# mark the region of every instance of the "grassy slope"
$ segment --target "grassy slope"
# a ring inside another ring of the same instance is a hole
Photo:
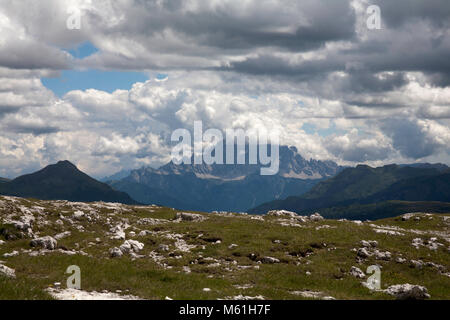
[[[386,201],[372,204],[354,204],[349,206],[339,207],[334,207],[315,210],[311,210],[311,214],[316,211],[325,217],[331,219],[337,219],[345,217],[345,218],[355,220],[374,220],[397,216],[411,212],[422,212],[445,213],[450,212],[450,202],[426,202],[417,201],[413,202],[409,201]]]
[[[348,274],[351,266],[359,266],[364,272],[368,265],[377,263],[382,265],[382,287],[405,283],[419,284],[427,287],[433,299],[450,299],[450,278],[439,274],[433,268],[413,269],[406,264],[368,259],[362,266],[356,263],[356,254],[350,250],[358,246],[360,240],[378,240],[380,249],[390,251],[395,257],[399,254],[408,259],[431,261],[450,268],[450,260],[446,241],[438,237],[446,246],[435,251],[424,248],[416,249],[410,245],[415,237],[430,238],[407,232],[404,236],[392,236],[375,233],[369,224],[358,225],[352,222],[341,222],[333,220],[306,223],[303,227],[283,227],[272,217],[265,217],[264,221],[252,220],[248,217],[207,215],[208,219],[203,222],[170,223],[152,226],[143,226],[135,223],[143,217],[173,219],[177,211],[168,208],[128,207],[130,211],[120,211],[103,208],[99,210],[99,218],[92,221],[83,220],[79,223],[85,227],[86,232],[79,232],[72,226],[59,226],[54,223],[60,214],[70,217],[75,209],[70,205],[56,209],[50,202],[21,200],[13,206],[22,205],[28,207],[38,205],[44,208],[47,225],[35,226],[32,230],[43,235],[54,235],[60,231],[70,230],[73,236],[59,241],[59,245],[73,250],[77,245],[92,257],[78,255],[72,256],[55,253],[34,257],[22,253],[17,257],[1,258],[6,265],[15,269],[18,278],[14,280],[0,279],[0,299],[45,299],[50,297],[43,290],[56,282],[65,283],[67,276],[64,272],[69,265],[79,265],[82,271],[82,289],[90,291],[119,290],[148,299],[163,299],[168,296],[174,299],[214,299],[241,294],[251,296],[262,295],[269,299],[300,299],[290,291],[308,290],[321,291],[338,299],[391,299],[383,293],[372,292],[362,286],[358,280]],[[132,226],[127,233],[133,229],[137,234],[140,230],[168,231],[181,234],[187,243],[200,246],[188,253],[174,252],[182,256],[179,260],[164,252],[165,262],[173,268],[165,270],[149,258],[148,254],[162,243],[172,245],[174,241],[153,235],[134,238],[146,245],[142,253],[147,257],[133,261],[128,257],[110,259],[108,252],[109,248],[120,245],[123,241],[109,239],[104,221],[107,216],[115,222],[126,218]],[[441,215],[416,221],[403,222],[396,219],[379,220],[374,224],[398,226],[407,229],[448,231],[448,224]],[[14,250],[29,249],[29,239],[19,239],[0,245],[0,256]],[[261,256],[272,256],[282,260],[278,265],[258,264],[247,256],[252,253]],[[202,262],[190,265],[190,261],[201,260],[199,255],[221,260],[221,265],[214,267]],[[240,266],[252,266],[252,269],[227,271],[223,265],[234,260]],[[193,272],[187,274],[182,272],[182,266],[189,266]],[[237,289],[235,285],[252,285],[251,289]],[[98,236],[102,239],[101,243],[89,246]],[[8,212],[0,210],[0,217],[16,209],[7,208]],[[300,258],[293,254],[301,256],[312,251],[312,256]],[[318,226],[328,225],[332,228],[316,230]],[[215,239],[221,239],[221,244],[211,244]],[[204,287],[212,288],[212,292],[203,292]],[[239,246],[233,249],[227,248],[233,243]],[[282,243],[273,243],[278,239]]]

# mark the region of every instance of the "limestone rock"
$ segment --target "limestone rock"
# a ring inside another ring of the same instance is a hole
[[[350,272],[351,275],[357,278],[362,279],[366,277],[364,276],[366,276],[362,270],[354,266],[352,266]]]
[[[8,267],[1,264],[0,265],[0,274],[1,274],[9,278],[14,278],[16,277],[14,269]]]
[[[57,245],[57,240],[50,236],[44,236],[46,237],[42,237],[34,239],[30,242],[30,245],[34,247],[40,247],[44,249],[52,250],[56,249]]]
[[[308,218],[312,221],[320,221],[325,219],[317,212],[313,214]]]
[[[362,258],[367,258],[372,255],[371,254],[366,248],[361,248],[357,250],[357,255]]]
[[[263,257],[261,260],[262,263],[271,264],[278,263],[281,261],[278,259],[273,257],[265,256],[267,257]]]
[[[176,219],[179,220],[184,221],[197,222],[205,220],[205,217],[199,214],[188,213],[182,212],[178,212],[176,215]]]
[[[297,213],[285,210],[272,210],[268,212],[265,214],[269,216],[282,217],[297,218],[298,216],[298,214]]]
[[[391,295],[395,296],[398,300],[420,300],[430,298],[428,291],[425,287],[417,285],[405,284],[399,285],[394,285],[387,288],[384,292]]]

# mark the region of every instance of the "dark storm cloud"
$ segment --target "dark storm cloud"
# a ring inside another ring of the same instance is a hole
[[[4,128],[9,132],[16,133],[20,133],[31,134],[36,136],[54,133],[61,131],[61,129],[57,127],[35,124],[37,125],[27,124],[9,124]]]
[[[371,3],[380,6],[383,14],[383,21],[390,27],[398,27],[403,24],[414,22],[417,20],[425,20],[439,27],[444,27],[449,25],[450,9],[450,4],[448,0],[429,0],[425,1],[421,0],[372,0]]]
[[[429,156],[438,151],[441,147],[433,138],[426,134],[423,127],[416,121],[408,119],[403,119],[399,118],[395,119],[386,120],[381,127],[387,135],[391,137],[393,142],[393,147],[401,153],[405,157],[415,159],[423,158]]]
[[[156,33],[166,29],[173,30],[194,39],[199,45],[229,50],[234,48],[239,50],[262,47],[279,47],[294,51],[299,51],[315,49],[323,45],[328,41],[349,40],[355,36],[355,14],[351,8],[348,0],[336,0],[332,1],[320,0],[290,1],[277,5],[255,2],[250,5],[241,7],[229,4],[225,2],[211,10],[200,10],[195,12],[185,9],[183,1],[167,1],[161,6],[158,1],[149,1],[135,0],[135,7],[145,10],[130,10],[123,26],[117,27],[122,32],[135,34],[145,30],[151,33]],[[208,6],[206,1],[203,6]]]

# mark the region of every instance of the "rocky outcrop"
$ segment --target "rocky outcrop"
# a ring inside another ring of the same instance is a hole
[[[387,288],[384,292],[393,296],[400,300],[421,300],[430,298],[427,288],[418,285],[404,284],[399,285],[394,285]]]
[[[53,250],[57,248],[57,240],[50,236],[46,236],[44,237],[36,238],[31,241],[30,244],[33,247],[38,247],[49,250]]]
[[[265,256],[267,257],[263,257],[261,260],[262,263],[269,264],[279,263],[281,261],[278,259],[273,257]]]
[[[0,275],[6,276],[8,278],[14,278],[16,277],[14,269],[8,267],[1,264],[0,265]]]
[[[293,218],[297,218],[299,215],[297,213],[285,210],[271,210],[266,213],[267,216],[284,217]]]
[[[362,279],[366,277],[366,276],[362,270],[354,266],[352,266],[350,270],[350,275],[351,275],[357,278]]]
[[[61,240],[61,239],[69,237],[71,234],[71,232],[69,231],[65,231],[67,232],[63,232],[56,235],[53,237],[57,240]]]
[[[115,247],[115,248],[110,249],[110,256],[114,258],[115,257],[120,257],[124,255],[124,254],[128,254],[132,256],[133,257],[137,257],[137,255],[136,254],[144,248],[144,244],[138,241],[134,240],[126,240],[119,248]]]
[[[317,212],[313,214],[308,218],[312,221],[320,221],[325,219]]]
[[[205,218],[203,215],[190,213],[182,212],[178,212],[176,215],[176,220],[191,222],[199,222],[205,220]]]

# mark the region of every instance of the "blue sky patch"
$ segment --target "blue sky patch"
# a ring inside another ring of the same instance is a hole
[[[123,71],[106,71],[91,69],[87,70],[66,70],[62,71],[59,77],[53,78],[42,78],[41,80],[44,86],[53,91],[57,96],[62,97],[68,92],[74,90],[80,90],[95,89],[111,93],[118,89],[129,90],[135,82],[144,82],[149,79],[147,74],[143,72]],[[100,51],[90,42],[85,42],[76,48],[67,51],[75,58],[80,60],[90,56]]]
[[[81,90],[94,89],[104,91],[111,93],[118,89],[129,90],[135,82],[144,82],[148,80],[148,74],[141,72],[109,71],[94,70],[81,71],[68,70],[62,72],[60,77],[56,78],[43,78],[41,79],[44,86],[53,91],[57,96],[62,97],[68,92],[74,90]]]
[[[87,57],[98,52],[99,50],[90,42],[86,42],[74,49],[68,50],[68,51],[74,58],[78,59],[82,59]]]

